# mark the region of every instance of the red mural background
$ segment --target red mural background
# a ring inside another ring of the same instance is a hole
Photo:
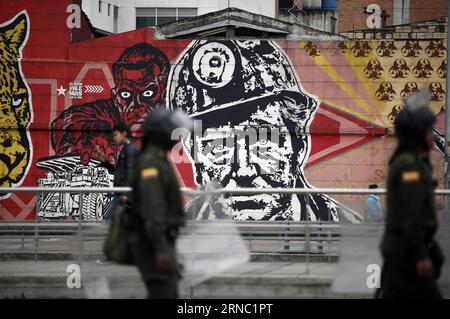
[[[75,1],[67,0],[56,1],[44,0],[0,1],[0,23],[4,23],[12,19],[22,12],[28,14],[28,39],[23,49],[21,63],[24,78],[31,90],[31,107],[33,114],[33,120],[29,128],[31,137],[32,156],[28,172],[20,186],[37,186],[38,179],[46,177],[47,171],[37,167],[38,160],[56,155],[51,144],[51,123],[65,110],[73,105],[79,105],[103,99],[111,99],[113,86],[112,65],[126,49],[138,43],[147,43],[163,51],[172,64],[191,42],[190,40],[154,40],[152,29],[144,29],[93,39],[90,25],[83,15],[80,29],[68,28],[67,21],[72,13],[67,7]],[[359,117],[322,101],[310,126],[311,138],[311,148],[306,169],[345,152],[373,141],[385,135],[387,131],[387,126],[368,121],[363,117]],[[0,219],[7,220],[35,219],[36,194],[26,194],[14,194],[0,201]],[[181,164],[177,166],[184,187],[195,187],[191,164]],[[82,99],[70,99],[69,92],[71,83],[83,83]],[[298,42],[277,41],[278,45],[294,60],[293,44],[298,51]],[[315,85],[308,77],[308,73],[304,73],[299,76],[307,90]],[[342,135],[343,127],[350,133],[353,129],[353,134]],[[301,49],[304,55],[310,49],[306,47]]]

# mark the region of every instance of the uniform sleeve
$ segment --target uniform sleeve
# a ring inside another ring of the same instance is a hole
[[[125,181],[127,186],[131,185],[132,180],[132,176],[136,161],[137,153],[137,149],[134,143],[130,143],[126,149],[126,170]]]
[[[146,237],[157,252],[162,252],[167,251],[167,245],[168,245],[166,232],[167,204],[165,200],[163,184],[160,177],[161,172],[159,167],[155,165],[147,165],[140,170],[139,182],[140,202],[140,212],[145,224],[144,226]]]
[[[425,217],[425,213],[423,210],[423,205],[425,200],[425,196],[427,196],[426,187],[423,181],[423,177],[415,165],[407,165],[399,170],[398,176],[396,176],[398,183],[398,198],[401,215],[400,227],[407,241],[407,247],[410,247],[411,251],[415,256],[416,260],[424,259],[428,257],[428,253],[425,241],[424,223]]]

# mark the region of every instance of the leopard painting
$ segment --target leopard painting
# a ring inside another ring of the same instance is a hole
[[[0,187],[5,187],[18,186],[22,183],[31,162],[32,153],[29,132],[29,126],[32,121],[31,99],[29,87],[22,73],[21,64],[22,54],[22,50],[28,38],[29,26],[29,19],[27,14],[24,10],[11,20],[0,25]],[[8,194],[0,193],[0,199],[5,198]]]

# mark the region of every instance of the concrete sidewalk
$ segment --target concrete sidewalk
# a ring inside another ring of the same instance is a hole
[[[66,283],[69,275],[66,268],[75,261],[5,261],[0,263],[0,298],[86,298],[90,297],[127,298],[145,298],[146,292],[136,268],[128,266],[121,266],[111,263],[99,264],[94,261],[81,262],[81,288],[68,288]],[[331,286],[336,267],[335,263],[310,263],[308,273],[306,263],[274,262],[248,262],[248,263],[221,273],[193,287],[186,281],[180,282],[180,293],[182,298],[346,298],[351,297],[366,298],[370,295],[348,295],[336,294],[331,290]]]

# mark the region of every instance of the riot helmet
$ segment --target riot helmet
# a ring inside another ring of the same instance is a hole
[[[173,111],[161,108],[157,108],[149,112],[142,127],[144,148],[149,143],[159,147],[165,150],[171,149],[178,141],[179,135],[188,134],[193,130],[193,121],[180,111]]]
[[[399,140],[399,148],[414,150],[421,146],[425,149],[429,149],[430,145],[426,144],[425,137],[427,130],[431,129],[436,121],[436,118],[428,106],[430,98],[429,92],[426,90],[423,90],[411,95],[405,99],[405,107],[398,115],[394,123],[397,136]]]

